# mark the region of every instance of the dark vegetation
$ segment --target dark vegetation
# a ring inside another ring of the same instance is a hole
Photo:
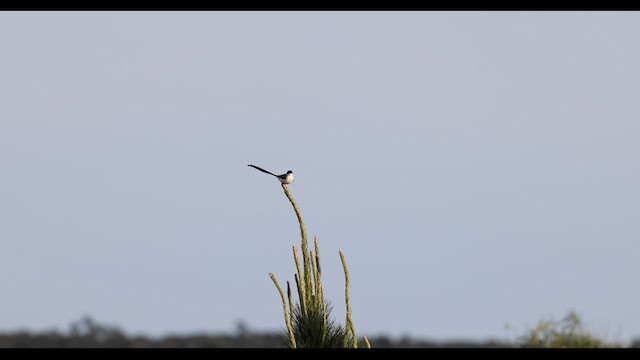
[[[282,342],[283,332],[279,331],[267,332],[252,332],[243,322],[238,324],[235,332],[227,334],[201,333],[197,334],[169,335],[158,337],[152,337],[140,335],[129,335],[117,327],[98,323],[90,317],[85,317],[80,320],[72,323],[67,331],[53,330],[38,332],[19,331],[7,333],[0,333],[0,347],[7,348],[279,348],[288,347]],[[491,341],[480,343],[462,341],[442,342],[437,342],[411,339],[407,337],[396,339],[384,336],[370,338],[377,348],[412,347],[493,347],[505,346],[507,345]]]
[[[28,331],[17,331],[0,333],[0,348],[7,348],[284,348],[282,337],[285,331],[259,332],[251,331],[246,324],[239,322],[235,331],[228,333],[200,333],[151,337],[143,335],[131,335],[115,326],[98,323],[90,317],[86,316],[80,320],[71,323],[66,330]],[[386,336],[371,336],[369,339],[373,348],[490,348],[513,347],[553,347],[614,346],[589,337],[585,338],[580,329],[561,328],[563,324],[567,325],[576,324],[575,319],[565,318],[564,322],[554,323],[548,326],[549,322],[541,322],[538,326],[519,338],[515,344],[497,340],[475,341],[455,340],[447,341],[436,341],[406,337],[397,338]],[[572,344],[568,334],[572,331],[578,335],[578,343]],[[640,349],[640,337],[628,345]]]

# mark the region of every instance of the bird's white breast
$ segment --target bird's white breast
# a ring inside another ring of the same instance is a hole
[[[286,178],[284,179],[280,179],[282,183],[287,184],[289,184],[293,182],[294,180],[293,174],[287,174]]]

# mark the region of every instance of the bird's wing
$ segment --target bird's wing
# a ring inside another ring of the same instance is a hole
[[[247,165],[254,168],[262,172],[278,177],[278,176],[272,173],[257,166],[253,165]]]

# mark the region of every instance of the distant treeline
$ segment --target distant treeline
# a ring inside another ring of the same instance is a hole
[[[283,339],[283,333],[262,333],[250,331],[245,324],[239,323],[236,331],[232,334],[205,334],[169,335],[155,338],[146,336],[135,335],[129,335],[117,327],[98,323],[90,317],[86,317],[70,324],[68,331],[53,330],[38,332],[17,331],[4,333],[0,333],[0,348],[281,348],[286,347],[286,338]],[[435,341],[406,338],[395,339],[385,336],[373,336],[369,338],[373,348],[489,348],[514,347],[511,343],[490,340],[478,342],[470,341]],[[632,343],[631,347],[640,348],[640,338]]]

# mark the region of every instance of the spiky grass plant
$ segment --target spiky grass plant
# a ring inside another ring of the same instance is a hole
[[[358,348],[357,338],[351,315],[351,308],[349,296],[350,288],[350,278],[344,255],[341,250],[339,252],[345,276],[346,321],[344,326],[337,323],[331,316],[332,307],[329,301],[325,298],[321,275],[320,252],[317,237],[314,237],[314,251],[309,251],[305,224],[300,209],[287,187],[283,185],[284,192],[291,203],[296,214],[300,226],[301,238],[302,262],[297,248],[293,245],[293,254],[297,272],[294,276],[297,291],[298,301],[294,302],[290,285],[287,280],[287,292],[286,296],[273,273],[268,273],[280,293],[284,312],[285,324],[288,335],[286,345],[292,348]],[[367,349],[371,347],[369,342],[365,335],[364,340]]]

